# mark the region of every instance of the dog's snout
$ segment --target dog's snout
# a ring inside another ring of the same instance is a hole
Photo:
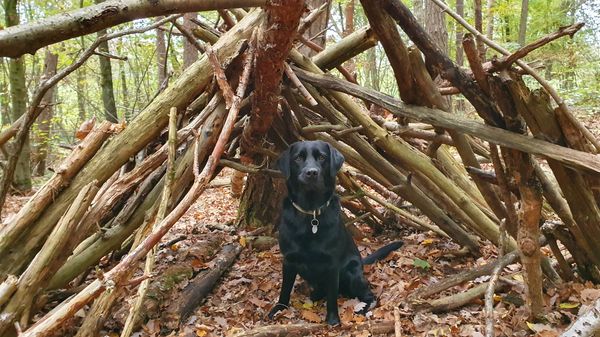
[[[310,168],[306,170],[306,173],[307,177],[317,177],[319,172],[320,171],[316,168]]]

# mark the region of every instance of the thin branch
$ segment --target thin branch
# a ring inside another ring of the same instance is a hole
[[[568,26],[560,27],[558,31],[547,35],[531,43],[516,50],[516,51],[500,60],[495,65],[494,69],[505,69],[511,66],[513,63],[529,54],[531,52],[559,38],[567,35],[571,37],[583,27],[585,23],[578,23]]]
[[[285,67],[284,70],[286,74],[291,81],[299,90],[302,96],[308,101],[311,106],[316,106],[318,105],[317,101],[313,98],[295,74],[291,68],[288,63],[285,63]]]
[[[233,91],[222,68],[217,56],[213,49],[209,46],[207,46],[206,51],[209,60],[212,64],[216,79],[225,99],[227,109],[231,108],[233,103],[234,95]]]
[[[178,20],[173,20],[172,23],[191,44],[202,53],[206,52],[207,46],[203,43],[194,37],[194,36],[186,27],[181,24],[176,21]]]

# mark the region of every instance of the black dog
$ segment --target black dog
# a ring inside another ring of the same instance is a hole
[[[367,305],[361,312],[365,313],[376,305],[376,300],[363,273],[363,264],[370,264],[386,256],[392,251],[402,246],[402,242],[398,241],[385,246],[362,260],[356,245],[340,219],[341,206],[338,196],[334,194],[336,174],[340,169],[344,161],[343,155],[327,143],[320,141],[306,141],[292,144],[281,156],[278,161],[279,168],[287,179],[288,196],[283,203],[283,212],[279,230],[279,243],[283,258],[283,279],[279,300],[268,315],[271,320],[277,312],[287,308],[297,273],[312,287],[311,300],[315,301],[323,298],[327,299],[327,311],[326,320],[328,324],[335,325],[340,323],[337,305],[338,294],[350,298],[356,297]]]

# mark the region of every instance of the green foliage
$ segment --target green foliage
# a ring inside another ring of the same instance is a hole
[[[431,265],[426,261],[418,258],[414,258],[413,261],[413,265],[418,268],[425,270],[427,270],[431,268]]]

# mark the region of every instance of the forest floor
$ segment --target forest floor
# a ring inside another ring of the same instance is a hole
[[[263,250],[254,249],[245,241],[248,233],[231,231],[239,202],[231,196],[229,186],[209,188],[165,237],[159,247],[150,294],[153,300],[145,302],[143,310],[148,319],[133,336],[234,336],[261,326],[295,323],[299,324],[322,323],[326,314],[323,300],[313,304],[308,297],[308,287],[301,281],[296,282],[289,310],[279,314],[275,321],[267,321],[265,316],[277,299],[281,280],[281,258],[277,245]],[[496,249],[490,244],[482,247],[483,256],[476,259],[455,254],[459,247],[448,239],[439,236],[432,232],[421,232],[408,227],[402,230],[394,229],[358,242],[362,256],[393,240],[402,239],[406,244],[382,261],[365,268],[366,274],[379,301],[378,306],[365,316],[354,314],[353,310],[359,301],[340,298],[338,302],[343,326],[334,328],[322,327],[305,336],[363,336],[394,335],[393,329],[387,334],[370,333],[394,321],[394,307],[398,307],[402,336],[483,336],[485,320],[482,299],[477,299],[457,309],[437,314],[413,309],[406,299],[412,292],[455,274],[489,262],[496,258]],[[513,282],[508,290],[495,294],[496,336],[558,336],[579,313],[600,297],[600,287],[587,283],[572,282],[545,286],[546,316],[542,322],[527,321],[523,278],[520,264],[513,264],[504,269],[503,276]],[[227,243],[240,243],[245,247],[237,259],[198,308],[180,326],[176,314],[181,303],[186,300],[184,290],[194,276],[213,267],[215,254]],[[101,336],[118,336],[136,292],[136,287],[127,289],[105,324]],[[432,296],[436,298],[463,292],[488,280],[490,276],[483,276]],[[7,201],[5,214],[15,213],[30,196],[11,196]],[[598,135],[600,120],[591,116],[583,121]],[[116,262],[108,258],[101,261],[101,266],[109,267]],[[63,335],[73,335],[74,329],[63,330]],[[367,227],[358,225],[370,237],[370,231]],[[223,171],[218,179],[226,178],[228,171]],[[76,320],[84,318],[86,312],[80,312]],[[550,255],[549,249],[543,247],[543,253]],[[95,278],[93,271],[87,280]],[[142,263],[136,276],[141,275]]]

